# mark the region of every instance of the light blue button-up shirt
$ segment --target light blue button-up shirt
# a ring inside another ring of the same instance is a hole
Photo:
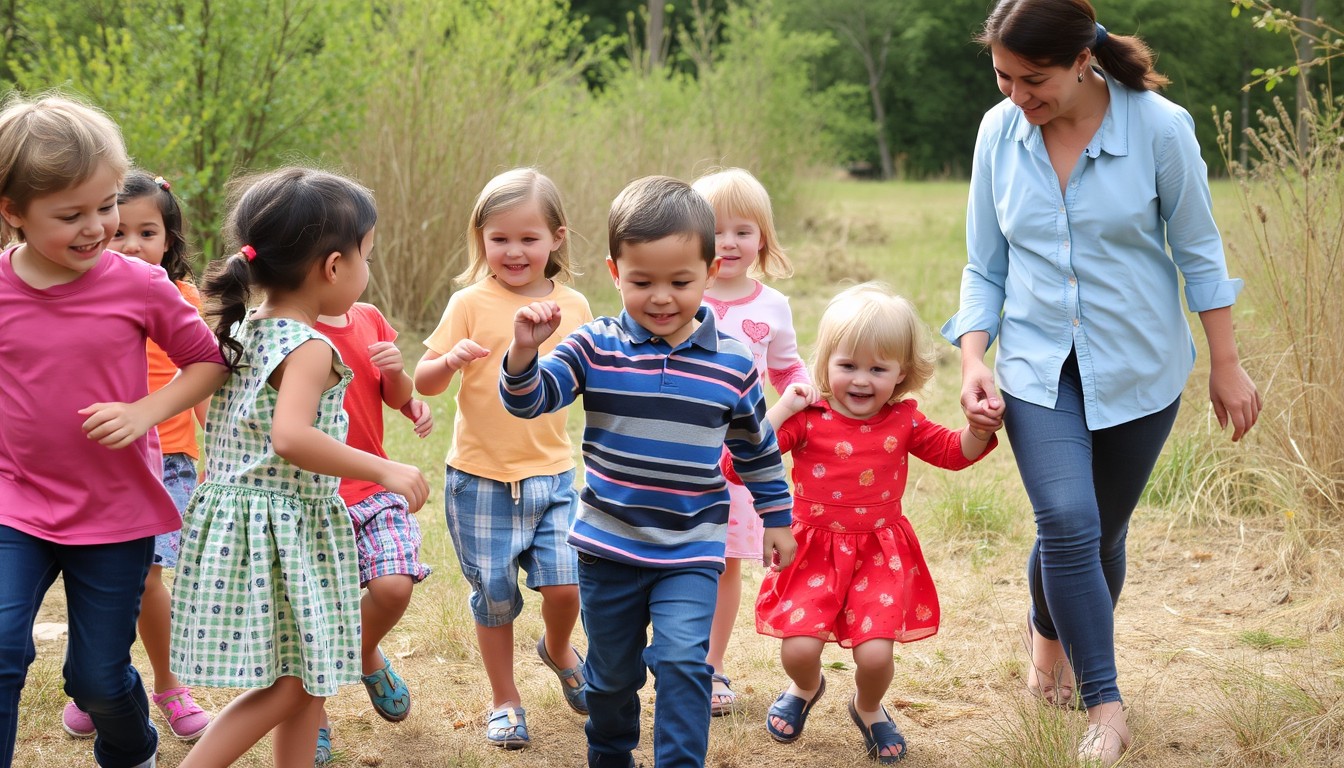
[[[1161,410],[1179,397],[1193,365],[1196,350],[1180,303],[1179,270],[1189,311],[1200,312],[1233,304],[1243,281],[1228,278],[1221,239],[1212,216],[1206,166],[1201,158],[1189,112],[1153,92],[1130,90],[1107,76],[1111,100],[1102,124],[1076,165],[1062,193],[1039,129],[1007,99],[985,114],[977,138],[967,216],[968,263],[963,272],[959,312],[942,327],[942,334],[955,345],[966,332],[985,331],[1000,344],[995,365],[999,386],[1014,397],[1046,407],[1055,406],[1061,369],[1071,350],[1076,350],[1089,429],[1103,429]]]

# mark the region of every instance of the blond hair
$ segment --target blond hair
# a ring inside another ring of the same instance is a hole
[[[761,235],[761,248],[756,261],[751,268],[753,273],[775,279],[787,278],[793,274],[793,267],[779,241],[774,222],[770,198],[764,187],[749,171],[733,167],[710,172],[695,181],[692,187],[710,202],[718,218],[737,217],[749,219],[756,223]]]
[[[491,179],[480,192],[471,214],[468,230],[468,266],[455,279],[459,285],[467,285],[477,282],[489,274],[483,237],[484,226],[491,216],[530,202],[536,203],[552,235],[556,235],[561,228],[569,229],[558,189],[551,179],[534,168],[524,167],[504,172]],[[545,277],[567,283],[576,272],[570,257],[569,238],[565,237],[558,248],[551,252],[544,273]]]
[[[871,349],[876,356],[899,364],[905,377],[897,386],[890,401],[894,403],[905,395],[921,390],[932,378],[936,358],[930,339],[929,332],[910,301],[893,293],[884,283],[868,282],[847,288],[830,301],[820,320],[812,366],[813,378],[823,397],[832,397],[828,372],[830,358],[841,348],[852,353],[860,349]]]
[[[22,213],[34,199],[63,191],[83,183],[105,166],[113,172],[119,186],[130,164],[120,130],[108,116],[99,110],[62,95],[49,95],[33,101],[15,93],[7,100],[0,114],[0,197],[6,198]],[[22,232],[0,221],[0,236],[5,242],[25,239]]]

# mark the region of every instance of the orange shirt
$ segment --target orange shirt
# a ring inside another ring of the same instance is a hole
[[[161,450],[164,455],[179,453],[187,454],[194,460],[198,459],[199,453],[196,437],[196,427],[192,410],[188,409],[162,422],[157,428]],[[150,393],[160,389],[173,379],[178,369],[164,351],[153,340],[146,340],[146,349],[148,368],[148,384]],[[200,312],[202,305],[200,296],[195,286],[185,281],[177,281],[176,285],[183,298]]]

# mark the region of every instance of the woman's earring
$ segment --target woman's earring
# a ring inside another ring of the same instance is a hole
[[[1084,71],[1080,70],[1078,74],[1078,78],[1077,79],[1080,84],[1083,81],[1084,77]]]

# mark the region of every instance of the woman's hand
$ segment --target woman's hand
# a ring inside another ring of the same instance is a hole
[[[1005,406],[995,384],[993,372],[981,359],[963,359],[963,380],[960,401],[964,413],[970,426],[981,432],[995,432],[1001,427]]]
[[[1211,369],[1209,383],[1210,400],[1221,428],[1225,428],[1230,421],[1233,427],[1232,441],[1237,442],[1255,425],[1262,407],[1262,398],[1255,385],[1238,361],[1237,363],[1214,364]]]

